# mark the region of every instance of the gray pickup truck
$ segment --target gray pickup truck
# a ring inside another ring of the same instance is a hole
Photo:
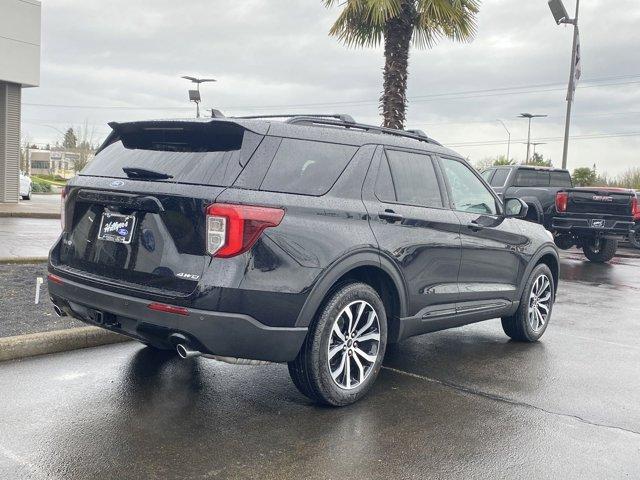
[[[527,220],[542,224],[554,234],[555,242],[560,249],[569,249],[575,246],[582,249],[586,257],[592,262],[603,263],[612,259],[615,255],[619,241],[633,235],[635,227],[634,221],[640,220],[640,212],[636,195],[632,190],[603,187],[573,188],[568,170],[518,165],[493,167],[482,172],[482,176],[502,198],[506,196],[520,198],[526,202],[529,207]]]

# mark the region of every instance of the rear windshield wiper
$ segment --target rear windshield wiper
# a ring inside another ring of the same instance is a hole
[[[130,167],[123,167],[122,169],[126,175],[130,178],[137,179],[170,179],[174,176],[161,172],[159,172],[142,168]]]

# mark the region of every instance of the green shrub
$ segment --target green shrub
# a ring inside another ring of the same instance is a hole
[[[52,191],[52,187],[50,183],[41,180],[35,177],[32,177],[32,192],[35,193],[47,193]]]

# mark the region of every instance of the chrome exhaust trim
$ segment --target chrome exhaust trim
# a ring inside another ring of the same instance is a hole
[[[63,317],[67,315],[58,305],[54,304],[53,307],[53,308],[55,312],[58,317]]]
[[[179,357],[183,359],[192,358],[197,357],[202,355],[202,353],[196,350],[194,350],[190,349],[187,345],[180,343],[176,345],[176,351]]]

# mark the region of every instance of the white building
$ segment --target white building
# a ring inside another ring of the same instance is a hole
[[[0,202],[18,202],[20,150],[21,92],[22,88],[38,86],[40,81],[41,4],[38,0],[0,0]]]

